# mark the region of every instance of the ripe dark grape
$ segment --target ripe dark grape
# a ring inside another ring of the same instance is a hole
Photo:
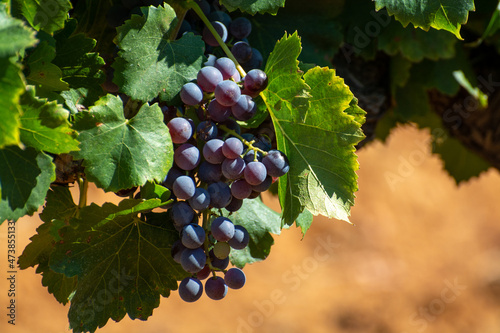
[[[231,49],[231,51],[233,54],[236,60],[240,63],[244,63],[248,62],[251,58],[252,54],[252,50],[251,46],[247,43],[242,41],[235,43]]]
[[[234,159],[239,157],[243,154],[244,146],[240,139],[233,137],[229,137],[224,143],[222,147],[222,152],[226,158],[230,159]]]
[[[207,57],[207,61],[204,63],[202,64],[205,66],[214,66],[217,59],[217,57],[216,56],[212,54],[208,54]]]
[[[189,171],[194,169],[198,165],[200,161],[200,153],[197,147],[187,143],[180,145],[175,151],[174,154],[174,159],[175,163],[180,169]]]
[[[228,257],[224,259],[218,259],[215,255],[212,249],[209,252],[209,258],[212,265],[212,266],[221,270],[223,270],[227,268],[229,264],[229,257]]]
[[[229,26],[229,30],[232,35],[236,38],[239,39],[243,39],[249,36],[251,32],[252,28],[252,24],[251,23],[247,18],[243,17],[239,17],[235,19],[234,19]]]
[[[183,227],[181,234],[181,241],[184,246],[189,249],[195,249],[203,245],[205,238],[205,230],[200,226],[196,224],[191,223]]]
[[[263,182],[257,185],[253,185],[252,188],[253,191],[258,192],[264,192],[268,190],[272,184],[272,178],[271,176],[267,176]]]
[[[207,280],[205,284],[205,292],[208,297],[214,300],[220,300],[222,299],[226,296],[228,288],[224,281],[225,280],[220,277],[212,277]]]
[[[241,269],[232,267],[225,274],[224,280],[227,286],[232,289],[238,289],[242,288],[245,284],[246,280],[246,277],[244,273]]]
[[[196,278],[200,280],[204,280],[205,279],[210,275],[211,271],[208,265],[205,265],[203,269],[196,274]]]
[[[184,175],[184,173],[179,169],[174,166],[168,171],[168,172],[162,183],[162,185],[170,189],[174,188],[173,187],[173,183],[177,177]]]
[[[216,86],[214,93],[216,99],[219,104],[226,106],[231,106],[236,104],[241,95],[241,90],[238,85],[234,82],[229,80],[225,80],[220,83]]]
[[[211,119],[219,123],[228,120],[232,113],[231,111],[231,107],[227,106],[224,106],[219,103],[218,103],[216,99],[213,99],[209,104],[207,108],[207,111]]]
[[[259,69],[254,69],[250,71],[249,71],[243,80],[245,89],[253,93],[258,93],[265,89],[267,87],[268,83],[268,78],[265,72]]]
[[[206,257],[205,253],[202,248],[197,248],[195,249],[187,249],[182,252],[181,259],[181,265],[186,272],[191,273],[196,273],[202,270],[206,263]]]
[[[208,141],[207,141],[203,148],[203,155],[206,160],[207,161],[213,164],[219,164],[223,162],[225,158],[223,154],[222,148],[225,142],[219,139],[213,139]],[[200,170],[202,169],[200,166]]]
[[[233,197],[231,201],[231,202],[224,208],[230,212],[235,212],[239,210],[242,207],[243,201],[242,199],[238,199],[234,197]]]
[[[229,186],[225,183],[220,181],[215,183],[210,184],[207,189],[210,195],[211,201],[211,205],[215,208],[223,208],[227,206],[230,202],[232,198],[232,195]]]
[[[242,94],[235,105],[232,106],[231,109],[233,116],[238,120],[248,120],[252,118],[255,114],[257,110],[257,107],[251,96]]]
[[[225,217],[218,217],[212,221],[211,226],[211,232],[214,238],[218,241],[225,242],[231,239],[234,235],[235,227],[231,220]]]
[[[202,188],[196,188],[194,195],[188,200],[189,203],[192,208],[198,211],[201,211],[209,207],[210,201],[210,196],[207,190],[206,190]]]
[[[179,177],[174,181],[173,186],[173,192],[176,197],[180,199],[186,200],[190,198],[194,195],[196,187],[194,181],[191,177],[183,175]]]
[[[208,184],[215,183],[221,180],[222,175],[221,164],[212,164],[205,161],[201,163],[199,168],[198,175],[199,180],[203,182]]]
[[[266,167],[268,175],[275,177],[281,177],[289,171],[289,163],[287,158],[285,154],[278,150],[270,150],[266,156],[264,157],[262,162]]]
[[[201,88],[197,85],[195,83],[189,82],[184,85],[181,90],[180,94],[181,100],[182,100],[184,104],[192,106],[197,105],[201,103],[203,99],[203,92]]]
[[[220,71],[222,75],[224,80],[227,80],[231,78],[237,71],[236,67],[233,61],[230,59],[226,57],[221,57],[216,60],[214,66],[216,68]]]
[[[234,249],[239,250],[243,249],[248,245],[249,241],[249,234],[245,227],[239,225],[235,225],[234,229],[234,234],[232,238],[228,241],[228,244]]]
[[[218,131],[217,127],[214,122],[208,121],[203,121],[198,124],[197,129],[197,137],[202,140],[204,141],[208,141],[217,137],[218,133]]]
[[[266,166],[262,163],[257,161],[258,162],[251,162],[246,165],[244,172],[244,177],[247,182],[251,185],[258,185],[262,183],[266,178],[267,174]]]
[[[179,286],[179,297],[186,302],[195,302],[200,298],[203,293],[203,286],[200,280],[196,278],[190,277],[185,277],[181,282]]]
[[[228,32],[226,27],[222,22],[218,21],[213,21],[211,23],[215,29],[215,30],[221,38],[223,42],[226,42],[228,36]],[[207,44],[214,47],[219,46],[219,45],[216,39],[209,29],[205,26],[203,30],[203,34],[202,34],[204,42]]]
[[[238,157],[235,159],[225,159],[222,164],[222,172],[224,176],[228,179],[233,180],[240,178],[243,174],[245,167],[245,163],[242,158]]]
[[[249,71],[253,69],[259,69],[262,67],[263,59],[261,52],[254,48],[252,48],[252,55],[249,61],[243,64],[243,68],[247,71]]]
[[[240,199],[244,199],[249,197],[252,192],[252,188],[250,184],[248,184],[244,179],[240,179],[235,181],[234,181],[231,186],[231,192],[234,197]]]
[[[180,260],[182,253],[186,248],[182,243],[181,240],[178,240],[174,242],[171,248],[171,255],[175,262],[179,263],[180,265]]]
[[[193,219],[195,215],[194,210],[190,207],[188,203],[184,202],[177,202],[172,206],[170,210],[172,215],[172,220],[174,221],[174,225],[177,229],[181,230],[184,226],[190,223]]]
[[[205,66],[198,72],[197,77],[197,83],[200,88],[204,91],[209,92],[213,92],[218,84],[223,81],[223,77],[221,73],[217,68],[210,66]]]
[[[223,23],[226,27],[230,25],[232,21],[231,17],[226,13],[222,11],[213,11],[207,16],[210,21],[218,21]]]

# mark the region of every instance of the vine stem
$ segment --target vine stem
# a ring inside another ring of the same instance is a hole
[[[221,38],[211,23],[201,9],[197,3],[193,1],[188,1],[188,6],[195,11],[195,12],[201,19],[213,35],[224,52],[235,64],[236,67],[242,78],[246,75],[245,71],[235,58],[234,56],[227,46]]]
[[[78,179],[79,190],[80,190],[79,196],[79,200],[78,207],[81,208],[85,207],[87,204],[87,198],[88,182],[86,179],[81,176],[79,176]]]
[[[265,156],[269,153],[257,147],[253,146],[253,142],[255,141],[250,142],[245,139],[235,131],[229,128],[225,125],[219,124],[218,127],[228,133],[236,137],[242,141],[249,149],[259,152]]]

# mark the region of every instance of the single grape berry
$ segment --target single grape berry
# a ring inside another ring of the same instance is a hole
[[[175,262],[179,263],[180,265],[180,261],[182,253],[186,248],[182,243],[181,240],[178,240],[174,242],[171,248],[171,255]]]
[[[190,223],[193,219],[195,215],[194,211],[187,202],[181,201],[183,202],[178,202],[173,205],[170,210],[174,224],[174,226],[180,230],[186,225]]]
[[[245,63],[249,61],[251,59],[252,55],[252,50],[251,46],[247,43],[243,41],[239,41],[241,42],[236,42],[231,49],[231,51],[233,54],[236,60],[240,63]]]
[[[231,201],[231,202],[224,208],[230,212],[235,212],[239,210],[242,207],[243,201],[242,199],[238,199],[234,197],[233,197]]]
[[[244,249],[248,244],[250,239],[248,231],[244,227],[239,225],[235,225],[235,231],[233,236],[228,242],[231,248],[238,250]]]
[[[262,91],[267,87],[268,83],[268,78],[265,72],[259,69],[254,69],[249,71],[245,77],[243,78],[244,88],[249,91],[253,93],[258,93]]]
[[[210,195],[211,200],[210,205],[215,208],[223,208],[227,206],[231,202],[232,196],[231,191],[228,185],[225,182],[219,181],[208,185],[207,189]]]
[[[220,71],[222,75],[224,80],[227,80],[237,73],[237,70],[235,65],[233,61],[230,59],[226,57],[221,57],[216,60],[214,66],[216,68]]]
[[[234,159],[239,157],[243,154],[244,146],[241,140],[235,137],[229,137],[224,143],[222,147],[222,151],[225,157],[229,159]]]
[[[196,278],[190,277],[185,277],[181,282],[179,286],[179,297],[186,302],[195,302],[200,298],[203,293],[203,286],[200,280]]]
[[[197,138],[198,138],[204,141],[208,141],[217,137],[218,133],[218,131],[217,127],[214,122],[208,121],[203,121],[198,124],[196,132],[197,132]]]
[[[198,211],[201,211],[207,208],[210,204],[210,196],[208,192],[208,191],[203,188],[196,188],[194,195],[188,200],[190,206],[194,209]]]
[[[189,249],[195,249],[203,245],[205,238],[205,230],[200,226],[196,224],[191,223],[183,227],[181,234],[181,241],[184,246]]]
[[[226,27],[222,22],[218,21],[214,21],[212,22],[211,22],[215,30],[221,38],[223,42],[226,42],[228,36],[228,32]],[[209,29],[205,26],[202,33],[203,39],[207,45],[214,46],[214,47],[219,46],[219,45],[216,39]]]
[[[245,163],[243,159],[240,157],[235,158],[237,159],[225,159],[222,164],[222,172],[224,176],[228,179],[233,180],[240,178],[243,175],[245,167]]]
[[[221,180],[222,176],[221,164],[212,164],[206,161],[205,161],[200,164],[200,166],[198,172],[198,177],[201,182],[208,184],[219,182]],[[212,198],[211,201],[212,203]]]
[[[227,286],[232,289],[238,289],[242,288],[245,284],[246,280],[246,277],[244,273],[241,269],[232,267],[225,274],[224,280]]]
[[[213,277],[208,279],[205,284],[205,292],[208,297],[214,300],[220,300],[224,298],[226,296],[228,288],[226,284],[225,283],[223,278],[216,276],[218,277]]]
[[[252,191],[252,189],[251,185],[247,183],[244,179],[240,179],[234,181],[231,186],[231,192],[234,197],[239,199],[243,199],[247,198],[251,195]]]
[[[228,257],[230,252],[230,247],[228,243],[226,242],[217,242],[214,246],[213,251],[215,256],[219,259],[224,259]]]
[[[273,178],[270,176],[266,176],[265,180],[261,183],[257,185],[253,185],[252,188],[253,191],[258,192],[264,192],[268,190],[272,184],[273,182]]]
[[[243,17],[239,17],[235,19],[234,19],[229,26],[229,31],[235,38],[239,39],[243,39],[249,36],[251,32],[252,28],[252,24],[251,23],[247,18]]]
[[[244,94],[242,94],[235,105],[230,108],[235,119],[244,121],[251,119],[255,115],[257,111],[257,107],[251,96]]]
[[[209,115],[211,119],[219,123],[224,122],[229,119],[229,118],[232,114],[231,109],[232,108],[228,106],[224,106],[217,102],[217,100],[213,99],[209,104],[207,108],[208,115]]]
[[[198,72],[197,77],[197,84],[203,91],[208,92],[213,92],[218,84],[223,81],[223,77],[221,73],[217,68],[210,66],[205,66]]]
[[[172,139],[172,143],[181,144],[187,142],[191,137],[193,133],[193,129],[191,123],[187,119],[180,117],[176,117],[169,121],[167,125]]]
[[[181,265],[186,272],[191,273],[196,273],[202,270],[206,263],[206,257],[205,253],[202,248],[197,248],[195,249],[187,249],[182,252],[181,259]]]
[[[217,102],[224,106],[231,106],[236,104],[241,95],[241,90],[239,86],[234,82],[229,80],[225,80],[220,83],[216,87],[214,92],[215,98]]]
[[[189,171],[194,169],[198,165],[200,161],[200,153],[197,147],[187,143],[180,145],[175,151],[174,154],[174,162],[180,169]]]
[[[231,239],[234,235],[235,227],[231,220],[225,217],[218,217],[212,221],[210,229],[213,236],[216,240],[221,242],[225,242]]]
[[[207,141],[203,148],[203,155],[206,161],[207,161],[213,164],[219,164],[223,162],[225,158],[223,154],[222,148],[225,142],[219,139],[212,139],[208,141]]]
[[[173,186],[173,192],[175,196],[179,199],[181,199],[186,200],[191,198],[195,193],[196,187],[194,181],[191,177],[183,175],[184,176],[180,176],[174,181]]]
[[[256,161],[257,162],[253,161],[246,165],[244,172],[244,177],[247,182],[251,185],[258,185],[260,184],[266,179],[267,175],[267,171],[265,166],[263,163]]]
[[[270,150],[266,156],[264,157],[262,162],[266,167],[268,175],[275,177],[281,177],[289,171],[289,163],[287,158],[285,154],[278,150]]]
[[[205,279],[210,275],[211,271],[208,265],[205,265],[203,269],[197,273],[196,274],[196,278],[200,280],[204,280]]]
[[[201,88],[197,85],[195,83],[189,82],[184,85],[181,90],[180,95],[181,99],[184,104],[192,106],[197,105],[201,103],[203,99],[203,92]]]

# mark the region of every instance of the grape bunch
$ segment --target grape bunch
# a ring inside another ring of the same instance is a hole
[[[183,86],[180,96],[187,109],[196,110],[190,119],[182,113],[168,121],[167,125],[174,145],[174,164],[162,184],[171,190],[176,201],[169,209],[174,227],[179,231],[180,239],[172,246],[171,253],[174,259],[187,272],[193,275],[182,280],[179,286],[179,295],[185,302],[193,302],[199,299],[204,292],[210,299],[219,300],[224,298],[229,288],[239,290],[245,283],[245,274],[238,268],[228,268],[230,251],[244,249],[249,243],[249,233],[244,227],[233,223],[230,218],[222,215],[222,207],[231,213],[240,210],[244,199],[255,198],[268,189],[276,178],[285,175],[289,169],[287,157],[280,151],[271,148],[271,143],[263,137],[257,137],[250,133],[242,133],[238,121],[250,120],[258,110],[252,96],[257,96],[267,85],[267,75],[262,70],[256,69],[250,71],[241,79],[234,63],[228,58],[222,57],[215,60],[213,66],[207,65],[199,71],[196,82],[189,82]],[[204,286],[201,281],[207,279]],[[218,276],[222,272],[224,277]]]

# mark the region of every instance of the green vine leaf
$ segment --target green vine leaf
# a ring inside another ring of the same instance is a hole
[[[258,13],[262,14],[269,13],[275,15],[278,11],[278,9],[284,7],[285,3],[285,0],[220,0],[220,2],[227,10],[231,12],[238,9],[249,14],[254,15]]]
[[[45,91],[59,91],[66,90],[70,87],[67,83],[62,80],[62,72],[60,68],[52,63],[52,61],[55,57],[56,51],[54,47],[50,46],[47,41],[43,41],[36,47],[31,55],[27,59],[27,66],[29,69],[29,74],[26,78],[28,83],[36,86]]]
[[[353,106],[354,97],[341,78],[337,77],[334,70],[317,67],[308,71],[302,80],[297,60],[301,47],[299,37],[294,34],[279,41],[269,58],[266,68],[269,78],[269,87],[263,94],[274,124],[279,149],[287,155],[290,161],[290,171],[286,176],[280,178],[279,189],[279,197],[283,212],[283,223],[291,225],[306,207],[314,216],[319,214],[347,221],[350,214],[350,208],[354,203],[354,194],[357,190],[357,176],[355,172],[358,168],[357,159],[354,146],[364,137],[360,128],[361,124],[349,112],[362,110]]]
[[[119,56],[113,65],[115,71],[114,82],[119,86],[121,90],[133,99],[145,102],[153,99],[159,95],[160,100],[171,103],[178,94],[184,84],[196,78],[197,72],[201,69],[204,56],[204,44],[200,37],[192,34],[186,34],[182,38],[173,41],[169,40],[171,32],[175,31],[177,20],[175,11],[165,3],[164,7],[141,7],[142,16],[135,15],[123,25],[117,29],[116,43],[120,48]]]
[[[36,44],[37,40],[36,40],[34,31],[24,25],[23,21],[10,17],[6,13],[1,3],[0,6],[0,57],[10,57],[23,50]]]
[[[5,59],[0,59],[0,117],[3,121],[0,121],[0,148],[11,145],[15,145],[19,144],[20,136],[19,128],[20,124],[19,115],[20,117],[20,108],[18,104],[19,97],[24,91],[24,84],[20,76],[20,67],[10,62],[6,57]]]
[[[171,290],[177,289],[177,281],[186,276],[180,265],[174,262],[170,253],[173,242],[178,239],[178,232],[165,218],[162,223],[145,222],[136,216],[140,212],[154,208],[161,204],[161,200],[155,199],[145,201],[128,199],[121,202],[119,206],[107,203],[101,207],[93,204],[84,208],[80,211],[81,218],[75,219],[72,223],[75,227],[66,227],[60,230],[64,240],[56,245],[50,260],[50,268],[69,277],[78,276],[78,286],[72,298],[68,316],[73,332],[93,332],[99,327],[103,327],[110,318],[119,322],[127,313],[131,319],[146,320],[160,303],[160,296],[168,297]]]
[[[18,16],[22,15],[35,30],[39,31],[41,30],[51,34],[58,30],[62,29],[68,17],[68,13],[72,6],[70,0],[13,0],[13,10],[15,7],[14,15]]]
[[[233,265],[242,268],[246,265],[266,259],[274,242],[271,233],[276,235],[280,234],[281,226],[281,216],[262,203],[261,199],[252,199],[254,200],[245,199],[242,207],[236,212],[229,215],[227,210],[224,215],[228,217],[234,224],[243,226],[248,232],[250,236],[250,240],[249,244],[245,249],[239,250],[232,249],[230,255],[230,259]]]
[[[406,27],[411,22],[415,27],[419,27],[426,31],[431,27],[438,30],[443,29],[453,33],[457,38],[462,39],[460,35],[460,27],[467,22],[469,11],[475,11],[474,0],[431,0],[423,2],[418,0],[374,0],[376,4],[376,9],[379,10],[386,7],[389,14],[392,15]]]
[[[25,215],[31,215],[44,203],[46,194],[49,189],[51,182],[55,180],[55,167],[50,156],[29,147],[23,150],[16,146],[10,146],[0,150],[0,187],[1,191],[0,210],[0,223],[6,220],[16,220]]]
[[[120,98],[112,95],[107,95],[99,100],[89,111],[80,112],[73,127],[79,132],[80,151],[73,154],[78,159],[83,159],[87,178],[106,191],[116,191],[142,185],[149,180],[162,181],[172,164],[173,156],[173,147],[168,129],[163,122],[163,115],[159,106],[155,104],[151,106],[144,104],[133,118],[125,119],[123,112],[123,103]]]
[[[21,140],[24,144],[40,150],[55,154],[66,153],[79,150],[76,131],[72,130],[67,119],[70,113],[55,102],[49,102],[44,99],[36,98],[34,88],[29,88],[21,98],[20,102],[23,113],[21,117],[21,125],[20,129],[21,135]]]

